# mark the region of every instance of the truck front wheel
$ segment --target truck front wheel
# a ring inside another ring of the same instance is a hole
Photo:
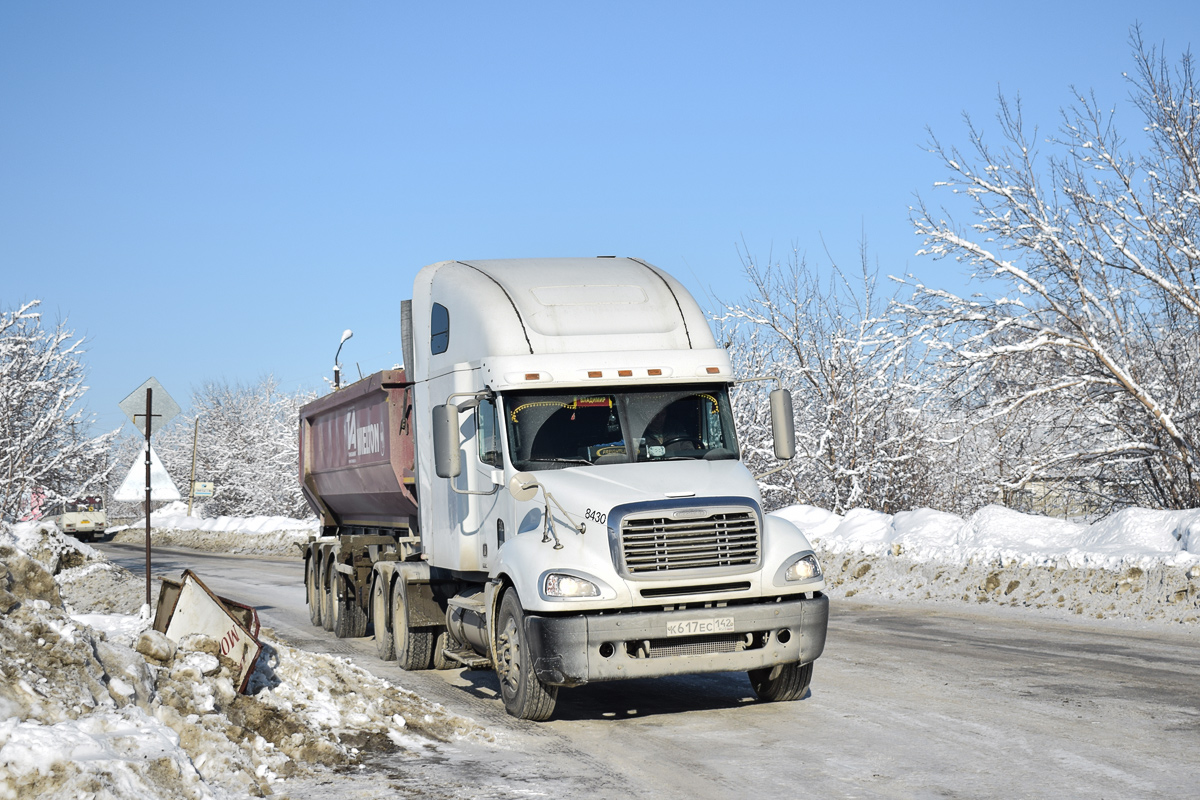
[[[748,675],[752,686],[759,699],[768,702],[797,700],[804,696],[811,683],[813,672],[813,662],[805,664],[793,663],[755,670],[749,670]]]
[[[410,626],[402,578],[395,582],[392,591],[392,633],[394,641],[395,656],[399,666],[406,671],[430,669],[433,640],[433,632],[429,630],[415,630]]]
[[[509,589],[502,598],[496,626],[496,670],[506,710],[514,717],[535,721],[543,721],[549,718],[553,712],[559,687],[545,685],[534,672],[526,643],[526,632],[524,622],[524,613],[515,590]]]

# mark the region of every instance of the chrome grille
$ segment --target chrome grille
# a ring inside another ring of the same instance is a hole
[[[760,538],[757,514],[752,509],[713,512],[702,518],[677,519],[665,512],[654,515],[624,517],[621,522],[621,541],[625,570],[631,576],[649,576],[668,572],[699,571],[710,573],[737,572],[757,566],[759,560]]]

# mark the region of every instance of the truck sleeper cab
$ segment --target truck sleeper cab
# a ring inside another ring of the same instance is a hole
[[[802,697],[824,645],[829,610],[820,567],[806,537],[786,521],[763,514],[756,482],[740,459],[729,393],[733,370],[690,294],[670,276],[639,260],[601,258],[439,263],[420,271],[405,316],[405,369],[386,404],[405,416],[385,420],[392,439],[403,429],[411,441],[411,484],[416,502],[401,527],[354,525],[336,507],[352,505],[344,471],[339,495],[307,492],[333,535],[309,546],[310,602],[332,615],[353,616],[349,636],[373,623],[378,650],[410,668],[459,664],[494,667],[508,712],[526,719],[546,719],[552,713],[558,689],[594,681],[744,669],[759,697],[770,701]],[[778,456],[790,458],[791,408],[784,392],[771,396]],[[387,529],[398,544],[365,540]],[[358,549],[338,546],[359,537]]]

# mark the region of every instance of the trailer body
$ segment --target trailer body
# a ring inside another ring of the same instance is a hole
[[[820,567],[806,537],[790,523],[762,512],[757,483],[740,458],[729,393],[735,379],[727,354],[714,340],[706,318],[687,290],[665,272],[634,258],[440,262],[419,271],[410,303],[401,304],[405,369],[385,370],[302,408],[300,481],[323,525],[323,533],[305,551],[311,618],[346,637],[373,632],[379,654],[408,669],[457,665],[496,668],[507,709],[516,716],[542,720],[552,712],[558,688],[602,680],[745,669],[761,699],[795,699],[804,694],[824,644],[829,610]],[[771,402],[777,441],[792,429],[790,399]]]

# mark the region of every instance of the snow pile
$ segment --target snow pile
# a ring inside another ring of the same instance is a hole
[[[1091,525],[1020,513],[998,506],[987,506],[966,519],[927,508],[890,515],[858,508],[843,516],[802,504],[774,512],[797,525],[822,553],[828,583],[847,597],[864,592],[883,598],[951,600],[1056,609],[1101,618],[1110,616],[1183,622],[1200,622],[1200,509],[1185,511],[1157,511],[1130,507]]]
[[[177,546],[214,552],[299,557],[310,536],[318,535],[320,531],[319,521],[315,518],[300,520],[279,516],[235,517],[222,516],[206,519],[201,516],[202,509],[193,509],[195,516],[188,516],[186,503],[177,500],[151,513],[151,537],[154,544],[162,546]],[[135,543],[144,541],[145,518],[124,527],[109,529],[114,541]]]
[[[110,571],[127,572],[104,562],[93,550],[62,536],[52,524],[31,523],[0,531],[0,797],[220,798],[266,795],[279,782],[357,763],[368,754],[396,750],[419,752],[435,741],[489,738],[478,726],[375,677],[343,658],[314,654],[267,640],[247,695],[237,694],[231,678],[233,664],[219,654],[218,642],[200,635],[176,645],[149,627],[149,613],[127,614],[96,613],[132,602],[127,599],[97,606],[90,601],[96,594],[71,585],[102,581],[119,588],[123,583],[105,577]],[[136,598],[144,583],[128,579],[125,594]]]

